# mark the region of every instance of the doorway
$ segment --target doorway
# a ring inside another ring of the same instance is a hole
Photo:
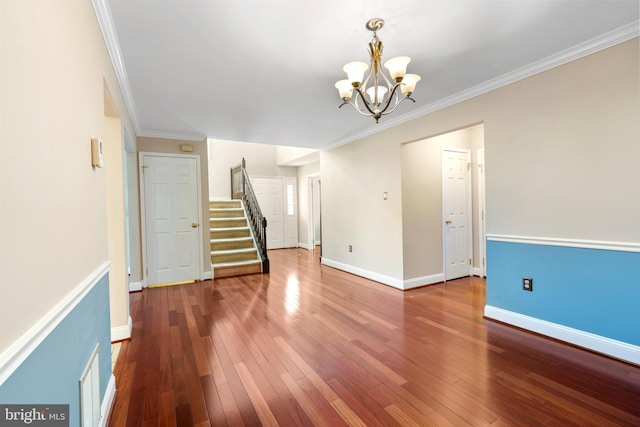
[[[201,263],[203,256],[202,234],[200,228],[202,221],[201,209],[200,168],[198,156],[155,153],[140,153],[141,177],[141,185],[143,244],[143,266],[149,287],[168,284],[174,284],[193,281],[200,279]]]

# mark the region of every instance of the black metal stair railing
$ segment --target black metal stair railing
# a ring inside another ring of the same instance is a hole
[[[267,236],[266,232],[267,226],[267,221],[261,211],[257,198],[253,189],[246,170],[246,163],[244,157],[240,164],[231,168],[231,191],[232,199],[239,199],[243,200],[251,228],[255,237],[262,264],[262,273],[269,273],[269,261],[267,253]]]

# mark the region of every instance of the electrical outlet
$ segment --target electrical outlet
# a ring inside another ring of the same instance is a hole
[[[349,245],[348,247],[348,251],[351,252],[352,252],[352,245]]]
[[[523,290],[532,292],[533,290],[533,279],[531,278],[523,277],[522,282],[522,288]]]

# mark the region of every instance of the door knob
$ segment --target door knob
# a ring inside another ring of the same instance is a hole
[[[447,219],[445,222],[445,224],[450,224],[453,222],[451,220]]]
[[[194,222],[191,224],[192,228],[197,228],[199,224],[196,222]]]

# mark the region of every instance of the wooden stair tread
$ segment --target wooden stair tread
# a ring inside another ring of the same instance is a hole
[[[252,248],[247,248],[231,249],[225,250],[211,251],[211,255],[218,254],[228,254],[241,253],[257,251],[258,250],[254,247],[250,247]]]
[[[228,262],[211,264],[215,268],[223,267],[240,266],[250,265],[257,264],[261,264],[261,260],[248,260],[244,261],[242,261]]]
[[[262,273],[262,262],[251,231],[243,204],[239,201],[209,201],[210,239],[211,249],[210,254],[214,278],[251,274]]]
[[[245,241],[249,240],[253,241],[253,237],[249,236],[244,236],[246,237],[240,237],[220,238],[210,239],[211,242],[234,242]]]

